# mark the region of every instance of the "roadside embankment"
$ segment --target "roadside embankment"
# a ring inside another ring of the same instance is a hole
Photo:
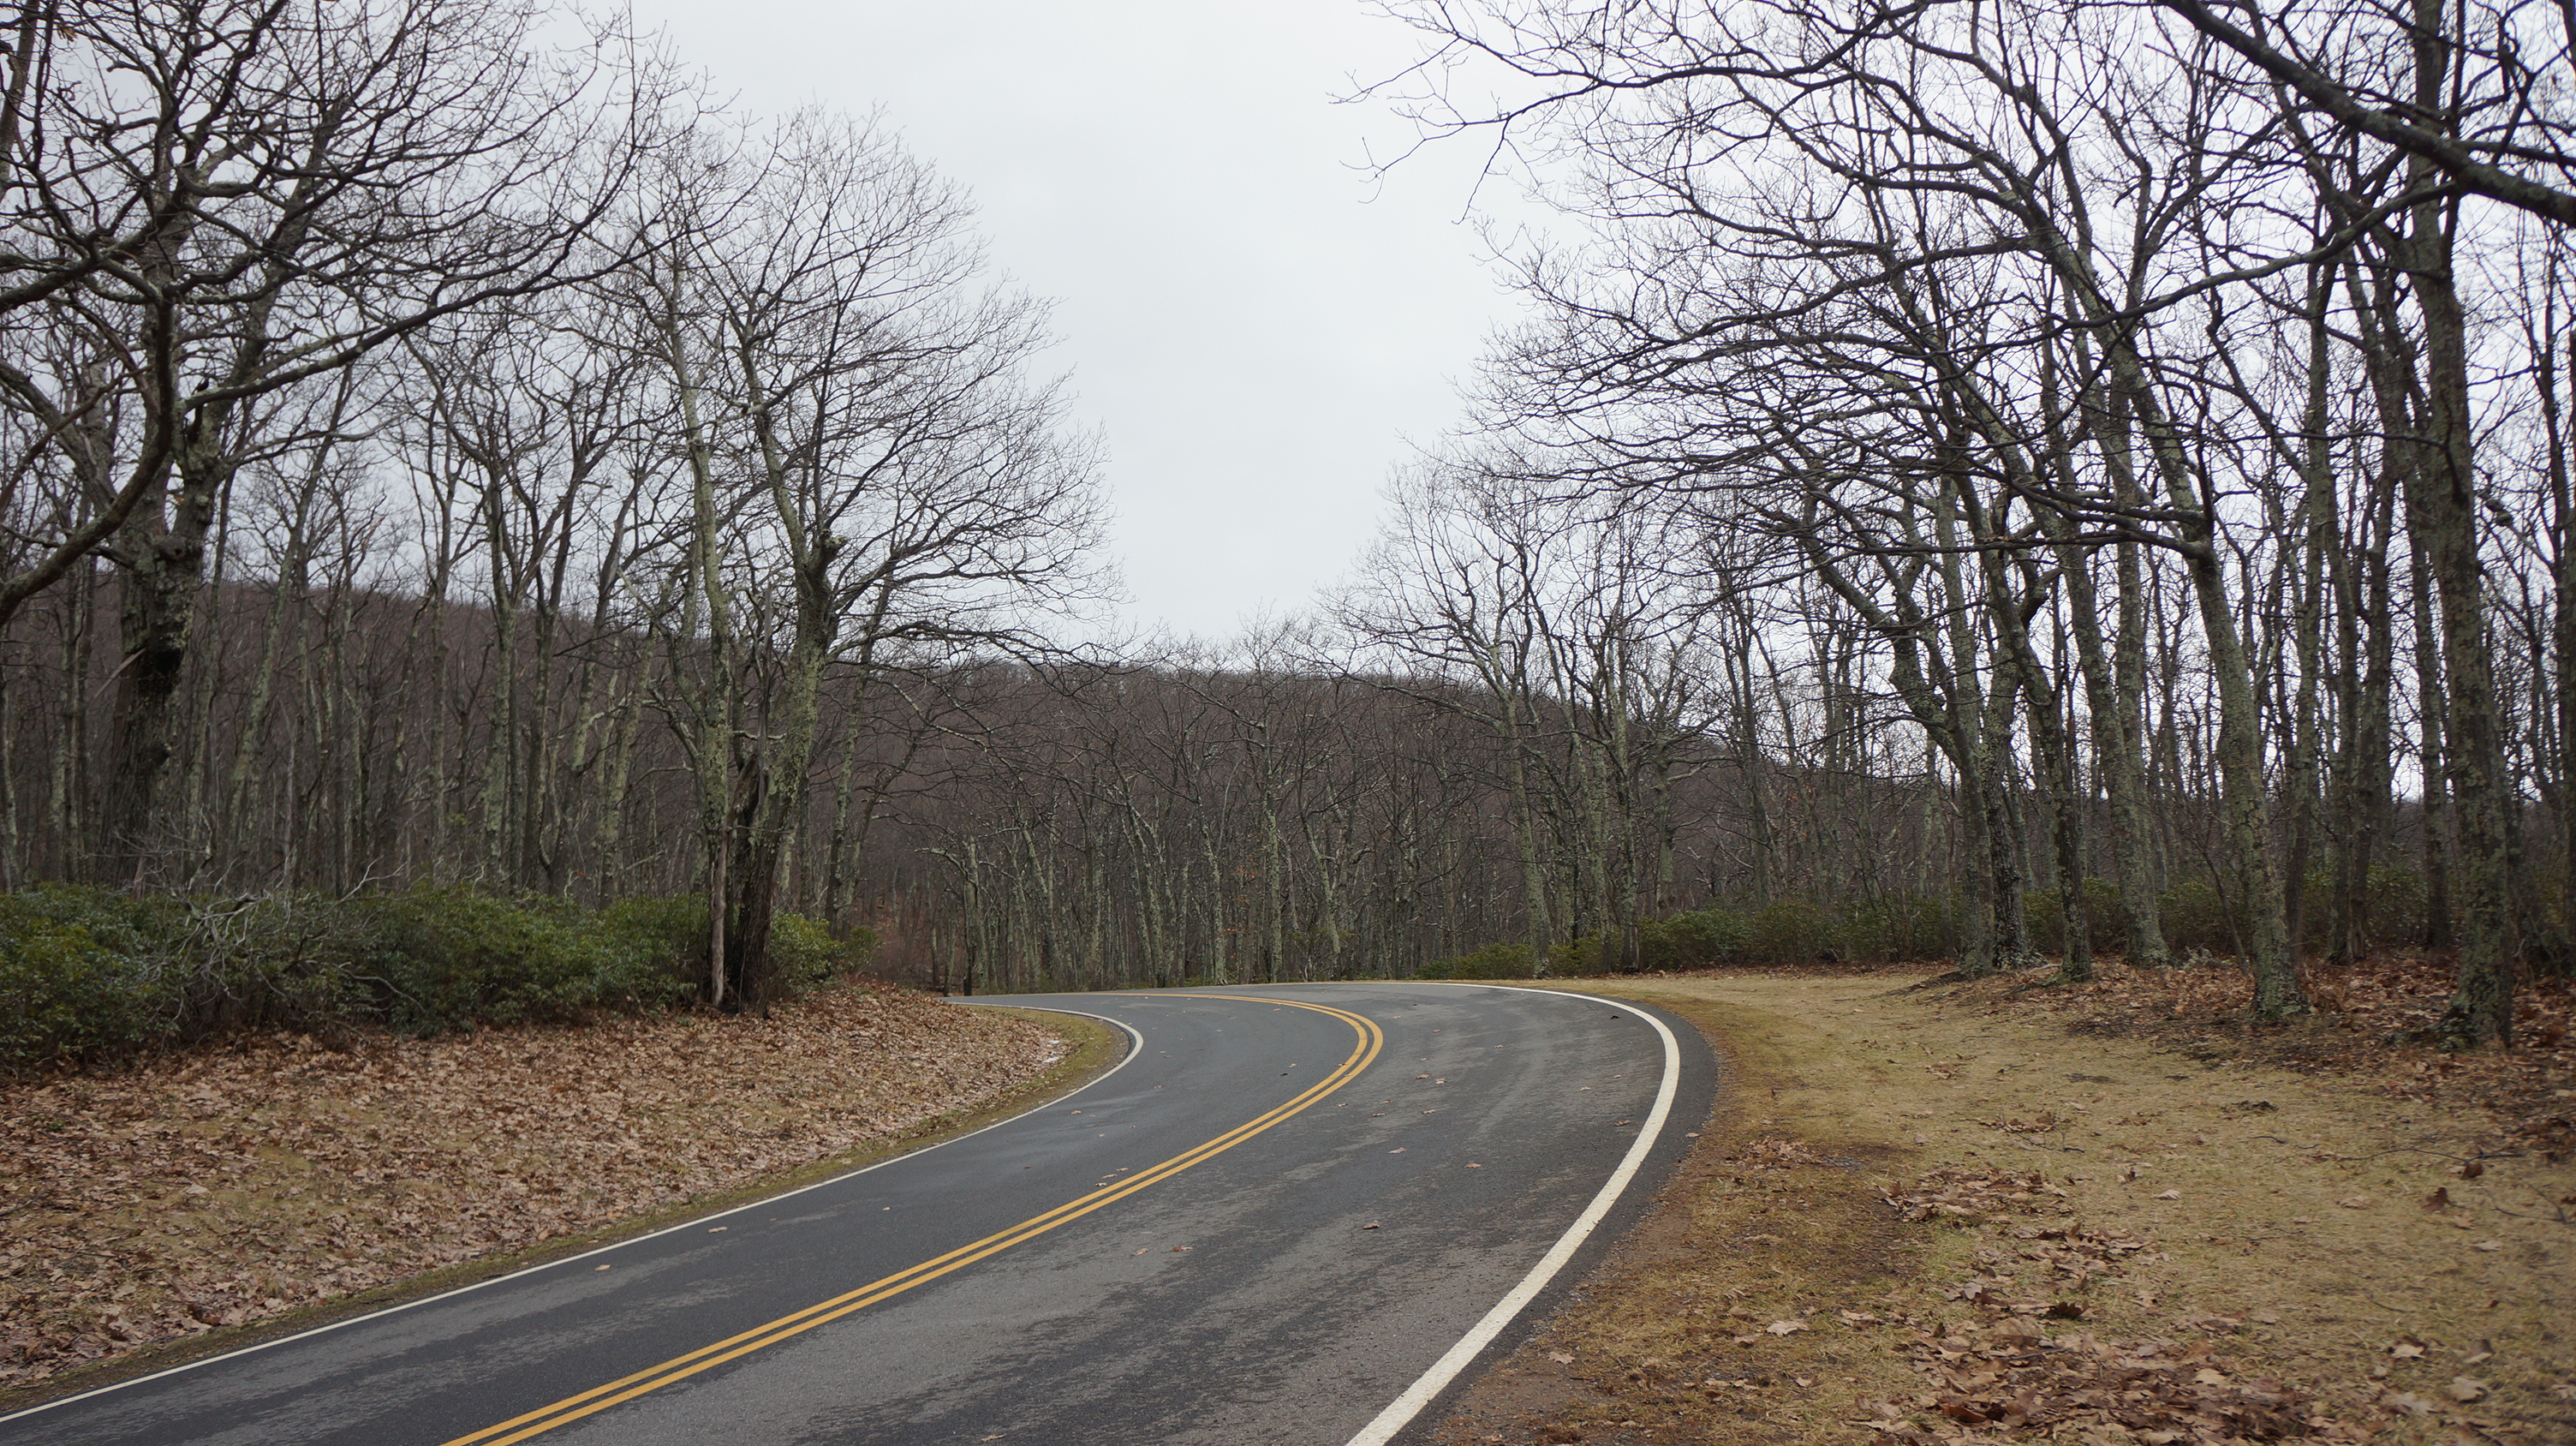
[[[342,1310],[469,1280],[845,1168],[1056,1089],[1114,1054],[1106,1032],[1084,1021],[948,1006],[915,993],[842,984],[761,1014],[670,1013],[566,1027],[515,1027],[428,1038],[255,1035],[111,1068],[0,1084],[0,1409],[63,1388],[66,1373],[96,1376],[102,1363],[160,1366],[262,1327],[307,1324]]]

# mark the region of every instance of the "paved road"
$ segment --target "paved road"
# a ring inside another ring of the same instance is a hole
[[[991,999],[1102,1016],[1134,1032],[1127,1061],[1077,1094],[983,1132],[794,1194],[509,1278],[1,1421],[0,1442],[420,1446],[728,1446],[732,1443],[1345,1443],[1381,1416],[1447,1353],[1466,1365],[1476,1342],[1452,1350],[1551,1253],[1632,1155],[1638,1172],[1555,1284],[1566,1287],[1651,1193],[1708,1108],[1706,1050],[1687,1027],[1658,1028],[1633,1006],[1536,991],[1444,985],[1350,984]],[[1658,1137],[1638,1151],[1666,1074],[1669,1036],[1678,1052],[1677,1091]]]

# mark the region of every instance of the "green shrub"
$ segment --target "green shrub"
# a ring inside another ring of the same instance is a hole
[[[366,1016],[369,1005],[367,976],[375,955],[374,921],[361,903],[309,894],[283,894],[236,900],[197,900],[186,904],[187,929],[168,966],[170,986],[180,996],[180,1015],[171,1033],[180,1038],[196,1038],[238,1026],[272,1026],[309,1030]]]
[[[2114,880],[2090,875],[2083,881],[2088,943],[2096,954],[2116,953],[2125,947],[2129,914]],[[2034,944],[2044,953],[2061,954],[2066,946],[2059,889],[2031,890],[2024,895],[2024,912]]]
[[[1834,949],[1835,933],[1827,913],[1820,907],[1807,901],[1783,899],[1766,905],[1748,921],[1747,961],[1772,966],[1804,965],[1818,962],[1829,956],[1840,958]]]
[[[1604,940],[1599,934],[1583,936],[1571,942],[1552,946],[1549,953],[1549,970],[1558,977],[1597,977],[1610,971],[1605,958]]]
[[[0,1066],[24,1066],[60,1056],[86,1055],[132,1048],[160,1034],[176,1007],[149,952],[167,924],[101,890],[50,887],[0,898]]]
[[[129,962],[96,944],[81,927],[20,931],[0,941],[0,1060],[16,1063],[37,1061],[60,1054],[82,1053],[140,1042],[152,1031],[152,1010]]]
[[[701,987],[708,929],[704,899],[687,895],[630,899],[595,913],[556,899],[499,896],[468,887],[419,887],[394,895],[351,900],[296,893],[239,899],[136,899],[102,889],[51,886],[0,897],[0,1068],[20,1068],[59,1058],[90,1057],[242,1027],[324,1028],[372,1022],[417,1035],[524,1021],[573,1021],[598,1011],[643,1011],[685,1001]],[[817,921],[784,912],[774,919],[772,945],[778,987],[789,995],[867,963],[877,942],[867,929],[837,939]]]
[[[2423,876],[2413,870],[2377,865],[2369,870],[2364,915],[2368,936],[2384,944],[2411,944],[2424,937],[2429,917],[2428,897]],[[2320,919],[2325,918],[2331,903],[2314,911]]]
[[[1750,938],[1746,921],[1730,911],[1714,906],[1703,910],[1676,914],[1639,925],[1639,951],[1641,967],[1651,971],[1705,969],[1741,959]]]
[[[770,945],[775,984],[781,993],[790,995],[808,990],[835,977],[864,967],[873,960],[876,938],[871,930],[855,928],[849,937],[837,940],[821,921],[799,914],[781,913],[773,917]]]
[[[1526,943],[1492,944],[1471,953],[1427,963],[1417,970],[1414,978],[1430,980],[1525,979],[1533,976],[1533,953]]]
[[[526,1021],[573,1021],[600,1009],[634,1010],[683,999],[694,986],[676,966],[674,926],[687,918],[678,907],[640,908],[615,920],[585,915],[571,904],[535,898],[507,899],[464,887],[421,887],[371,902],[376,918],[376,1004],[386,1023],[400,1031],[420,1033]]]
[[[1956,906],[1948,898],[1914,894],[1895,894],[1843,905],[1837,930],[1842,958],[1856,962],[1901,962],[1947,958],[1956,952]]]
[[[2178,958],[2194,948],[2224,958],[2239,953],[2237,930],[2226,900],[2212,880],[2195,878],[2179,881],[2157,895],[2161,923],[2168,944]]]
[[[694,983],[702,975],[709,935],[707,902],[703,894],[642,895],[621,900],[600,910],[594,924],[621,954],[653,958],[675,977]]]

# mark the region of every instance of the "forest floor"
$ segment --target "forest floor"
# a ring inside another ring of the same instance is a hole
[[[1969,982],[1924,971],[1767,972],[1580,981],[1568,987],[1652,1001],[1700,1025],[1722,1058],[1719,1109],[1645,1220],[1529,1342],[1469,1390],[1433,1435],[1440,1446],[1541,1443],[2053,1442],[2157,1446],[2295,1438],[2565,1446],[2576,1438],[2576,1058],[2566,982],[2525,989],[2515,1053],[2452,1055],[2388,1039],[2437,1015],[2450,990],[2444,970],[2395,959],[2313,982],[2322,1012],[2283,1027],[2249,1027],[2245,978],[2225,971],[2144,973],[2109,964],[2090,986],[2041,986],[2037,974]]]
[[[985,1121],[1105,1065],[1115,1052],[1108,1032],[1083,1020],[946,1006],[919,993],[844,984],[757,1016],[686,1012],[560,1028],[515,1027],[434,1038],[251,1036],[104,1069],[0,1083],[0,1410],[591,1247],[839,1171]]]

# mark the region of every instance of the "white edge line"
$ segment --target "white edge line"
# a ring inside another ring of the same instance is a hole
[[[1651,1114],[1624,1159],[1578,1218],[1521,1281],[1439,1359],[1349,1441],[1346,1446],[1384,1446],[1443,1391],[1559,1273],[1617,1201],[1653,1147],[1667,1119],[1677,1091],[1680,1068],[1678,1044],[1671,1030],[1657,1016],[1629,1002],[1556,990],[1524,990],[1531,993],[1588,1001],[1631,1012],[1654,1027],[1662,1039],[1665,1069]],[[1459,985],[1463,987],[1513,988],[1499,985]]]
[[[804,1186],[595,1248],[382,1309],[363,1312],[344,1319],[30,1407],[0,1417],[1,1425],[150,1382],[398,1314],[597,1256],[839,1183],[1002,1127],[1083,1094],[1115,1075],[1141,1054],[1144,1040],[1132,1026],[1106,1016],[1057,1007],[1014,1004],[997,1006],[1073,1015],[1116,1025],[1130,1036],[1131,1046],[1124,1059],[1076,1091],[1053,1098],[987,1126]]]

